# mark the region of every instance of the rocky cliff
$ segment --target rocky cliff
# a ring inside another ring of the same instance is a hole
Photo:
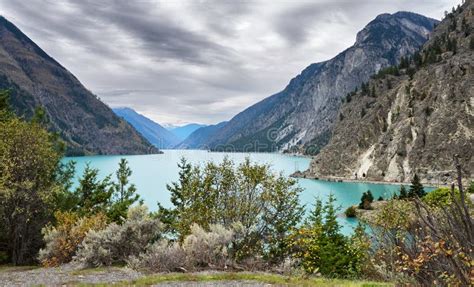
[[[413,54],[421,45],[425,43],[436,21],[417,14],[405,12],[399,12],[394,14],[382,14],[368,24],[363,30],[358,33],[355,44],[332,59],[327,61],[310,65],[299,75],[292,80],[284,90],[250,107],[237,115],[205,143],[215,150],[229,149],[253,151],[282,151],[289,150],[315,154],[327,143],[341,103],[341,98],[365,81],[380,69],[397,63],[402,56]]]
[[[356,177],[374,180],[397,181],[409,181],[416,172],[426,183],[450,182],[453,175],[453,154],[459,154],[466,175],[472,178],[474,167],[472,155],[474,151],[474,34],[474,1],[467,1],[464,5],[448,15],[436,28],[429,40],[423,47],[421,51],[399,65],[382,71],[360,89],[348,95],[341,109],[329,144],[314,158],[306,175],[315,177],[324,176]]]
[[[58,132],[67,144],[67,154],[71,155],[94,154],[133,154],[154,153],[159,151],[154,147],[127,123],[115,115],[110,108],[103,103],[89,91],[67,70],[47,54],[9,21],[0,16],[0,89],[11,89],[11,102],[16,112],[21,116],[30,117],[36,107],[43,107],[49,120],[49,128],[53,131]]]

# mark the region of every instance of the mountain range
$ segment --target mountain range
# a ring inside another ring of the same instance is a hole
[[[29,118],[33,115],[36,108],[42,107],[49,121],[48,128],[52,131],[57,132],[65,142],[67,146],[67,155],[108,154],[138,154],[155,153],[160,152],[125,121],[116,116],[112,110],[81,84],[77,78],[40,48],[13,24],[0,15],[0,89],[10,89],[11,104],[18,115]]]
[[[122,118],[129,123],[142,135],[152,144],[156,147],[162,149],[174,147],[176,145],[181,142],[181,139],[172,132],[163,127],[159,124],[144,116],[138,113],[134,110],[130,108],[125,107],[123,108],[114,108],[113,110],[118,116]]]
[[[178,137],[181,141],[184,140],[195,131],[200,128],[205,127],[206,127],[206,125],[194,123],[190,123],[182,126],[173,127],[169,129],[174,135]]]
[[[424,44],[437,21],[418,14],[406,12],[399,12],[394,14],[382,14],[372,21],[361,31],[357,35],[355,44],[328,61],[312,64],[302,71],[300,75],[291,80],[284,90],[265,99],[239,113],[228,122],[218,129],[213,131],[201,145],[216,150],[259,151],[289,151],[310,154],[316,154],[329,141],[331,133],[342,99],[346,94],[370,79],[371,75],[386,67],[399,63],[401,57],[413,54]]]
[[[341,108],[329,143],[312,161],[310,169],[304,175],[308,177],[330,177],[363,178],[371,180],[407,182],[416,174],[424,181],[435,184],[442,183],[449,183],[456,178],[453,163],[453,156],[457,155],[467,177],[472,179],[474,168],[473,154],[474,150],[474,21],[474,1],[467,1],[464,5],[446,16],[431,35],[421,51],[399,65],[383,71],[373,77],[363,88],[349,94]]]

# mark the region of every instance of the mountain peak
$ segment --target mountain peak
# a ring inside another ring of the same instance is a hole
[[[11,103],[15,111],[21,116],[30,117],[38,106],[44,108],[50,121],[48,129],[58,132],[66,143],[68,155],[97,154],[133,154],[154,153],[158,151],[130,126],[115,115],[112,110],[81,84],[78,79],[45,52],[18,28],[4,17],[0,17],[0,80],[0,89],[9,89],[11,93]]]
[[[400,11],[392,14],[384,13],[379,15],[372,21],[367,24],[357,35],[355,44],[381,44],[382,36],[387,36],[383,34],[393,34],[392,38],[396,37],[395,34],[403,35],[407,35],[414,37],[422,38],[426,41],[430,32],[439,21],[416,13],[404,11]]]
[[[213,149],[224,149],[228,147],[237,150],[276,151],[292,150],[297,152],[316,153],[326,144],[330,136],[342,98],[361,84],[369,80],[372,75],[381,69],[398,63],[401,57],[413,54],[426,42],[436,20],[431,19],[414,13],[403,12],[392,14],[382,14],[368,24],[358,34],[356,43],[335,57],[324,62],[311,64],[289,83],[284,90],[271,96],[248,108],[237,115],[211,136],[205,145]]]

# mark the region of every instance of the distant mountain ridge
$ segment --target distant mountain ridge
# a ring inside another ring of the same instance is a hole
[[[27,118],[31,117],[36,107],[43,107],[49,120],[49,129],[58,133],[67,145],[67,155],[102,154],[138,154],[155,153],[160,152],[126,122],[117,117],[108,106],[103,103],[80,83],[77,78],[46,53],[23,33],[12,23],[0,16],[0,89],[11,89],[11,103],[16,113]]]
[[[184,140],[191,134],[198,129],[204,127],[208,125],[193,123],[189,123],[191,124],[188,124],[181,126],[169,128],[169,130],[181,140],[181,141]]]
[[[138,113],[134,110],[130,108],[125,107],[121,108],[114,108],[113,111],[119,116],[125,120],[129,123],[142,135],[151,143],[156,147],[162,149],[171,148],[178,144],[181,140],[175,134],[161,126],[161,125],[142,115]]]
[[[184,140],[174,147],[180,149],[205,149],[207,150],[211,148],[207,144],[208,140],[214,136],[227,122],[223,121],[215,125],[210,125],[202,127],[196,130],[192,133]]]
[[[381,14],[357,34],[357,39],[354,45],[330,60],[309,65],[300,75],[291,80],[284,90],[265,99],[241,112],[224,125],[202,144],[214,150],[261,151],[288,151],[313,154],[317,153],[329,141],[332,129],[343,97],[349,92],[367,80],[380,69],[398,63],[401,57],[413,54],[419,47],[425,43],[437,20],[431,19],[424,16],[408,12],[400,12],[393,14]]]

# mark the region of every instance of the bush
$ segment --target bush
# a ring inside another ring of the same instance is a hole
[[[375,263],[383,268],[384,273],[392,276],[392,280],[402,275],[414,281],[408,284],[423,286],[472,286],[474,282],[472,276],[472,262],[474,255],[472,248],[474,244],[474,222],[472,217],[468,199],[461,185],[461,168],[455,158],[455,164],[458,174],[459,197],[451,197],[452,202],[441,208],[430,206],[416,196],[410,202],[400,201],[402,206],[395,206],[381,214],[378,227],[373,229],[376,241],[373,245],[375,256],[373,256]],[[446,190],[440,190],[433,197],[446,194]],[[411,205],[411,210],[401,209]],[[394,225],[393,219],[397,219],[398,223]],[[392,224],[386,224],[392,220]]]
[[[138,270],[145,270],[151,272],[173,272],[182,270],[186,264],[186,255],[182,247],[177,242],[171,243],[165,239],[161,239],[150,246],[145,253],[143,253],[138,256],[131,256],[128,260],[128,267]]]
[[[453,202],[453,198],[451,189],[447,188],[438,188],[426,194],[423,198],[423,202],[433,207],[438,207],[443,208],[448,206],[452,204]],[[455,189],[454,192],[455,195],[458,200],[460,195],[459,190]]]
[[[359,208],[361,209],[370,210],[371,208],[371,203],[373,202],[374,198],[370,190],[366,191],[368,192],[364,192],[361,198],[361,202],[359,204]]]
[[[232,241],[234,237],[234,231],[223,227],[222,225],[212,225],[209,227],[210,231],[206,232],[203,228],[196,224],[191,227],[191,234],[185,238],[182,245],[187,257],[188,265],[195,267],[209,267],[221,269],[227,266],[229,259],[229,249],[231,246]]]
[[[203,166],[190,164],[183,158],[180,164],[179,181],[168,186],[174,207],[170,209],[160,208],[158,216],[167,226],[170,231],[182,242],[191,231],[191,226],[195,223],[207,230],[212,224],[220,224],[230,230],[235,223],[241,223],[245,232],[235,249],[235,256],[240,260],[258,255],[265,258],[267,262],[276,263],[281,262],[286,255],[285,240],[291,228],[298,224],[304,211],[297,198],[302,189],[296,186],[296,181],[274,173],[269,166],[251,163],[249,159],[238,165],[226,158],[219,164],[209,162]]]
[[[468,187],[467,191],[469,194],[473,194],[474,192],[474,181],[470,181],[469,187]]]
[[[357,217],[356,216],[356,208],[353,206],[351,206],[347,208],[345,212],[346,217],[351,218]]]
[[[236,239],[237,232],[232,229],[227,229],[220,225],[211,225],[208,232],[198,225],[195,224],[191,226],[191,234],[186,236],[181,246],[178,242],[171,243],[167,240],[163,239],[149,246],[146,251],[138,256],[132,256],[128,261],[128,266],[134,269],[152,272],[170,272],[182,270],[202,269],[207,268],[218,269],[222,269],[226,268],[228,264],[232,262],[230,250],[234,239]],[[242,227],[236,226],[237,231]]]
[[[130,256],[137,256],[141,253],[145,252],[147,246],[160,238],[162,230],[162,225],[159,220],[151,217],[146,206],[141,205],[136,207],[131,208],[128,212],[127,219],[120,225],[113,223],[109,224],[105,229],[98,231],[90,231],[85,238],[82,243],[75,259],[86,266],[98,266],[105,265],[109,266],[117,263],[122,264],[126,262]]]
[[[88,217],[79,217],[76,213],[66,212],[55,212],[56,226],[48,226],[43,229],[44,239],[47,246],[39,251],[39,260],[43,265],[48,267],[60,265],[71,261],[76,252],[86,235],[91,230],[98,230],[103,229],[106,225],[106,217],[101,213]]]

